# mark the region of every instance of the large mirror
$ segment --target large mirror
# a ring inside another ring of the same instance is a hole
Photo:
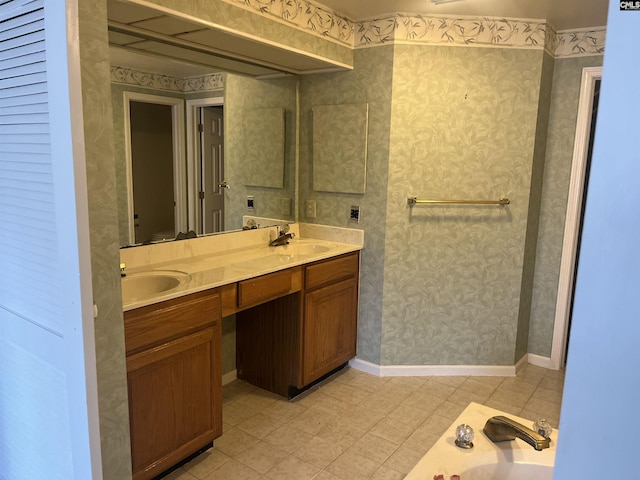
[[[120,238],[120,246],[172,239],[179,231],[208,234],[242,229],[244,216],[259,217],[258,226],[267,226],[278,221],[296,221],[296,118],[298,78],[294,75],[284,74],[264,67],[222,58],[222,66],[208,64],[210,56],[200,56],[189,61],[154,52],[133,51],[125,45],[134,41],[131,32],[124,33],[111,26],[119,21],[129,22],[133,15],[149,16],[148,12],[133,11],[117,2],[110,2],[111,79]]]
[[[173,238],[177,232],[195,231],[198,235],[241,229],[244,215],[293,221],[295,217],[295,190],[296,176],[295,153],[297,80],[294,76],[260,79],[229,73],[222,73],[215,88],[203,88],[193,92],[162,90],[162,82],[154,82],[152,73],[166,81],[170,76],[157,73],[163,66],[145,65],[145,73],[120,60],[116,66],[119,73],[126,71],[129,78],[147,79],[144,86],[112,78],[115,145],[117,163],[120,239],[121,245],[137,244]],[[255,181],[261,177],[278,179],[274,182]],[[269,123],[259,121],[268,111]]]

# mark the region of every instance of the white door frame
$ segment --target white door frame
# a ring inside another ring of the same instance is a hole
[[[201,209],[198,195],[200,182],[200,164],[199,160],[200,144],[200,137],[197,133],[197,126],[199,123],[199,109],[203,107],[216,106],[224,106],[224,97],[213,97],[200,99],[186,100],[186,106],[187,113],[186,120],[187,158],[188,194],[188,216],[190,228],[200,235],[202,231],[200,208]]]
[[[125,150],[127,185],[128,217],[129,243],[134,244],[135,240],[132,161],[131,140],[130,105],[131,101],[166,105],[170,105],[172,112],[172,130],[174,189],[175,206],[174,211],[176,233],[187,230],[187,222],[185,205],[187,205],[187,198],[186,177],[184,155],[185,148],[184,105],[184,99],[124,91],[124,116]]]
[[[602,79],[602,67],[589,67],[583,68],[571,173],[560,268],[551,356],[551,369],[562,369],[565,363],[575,271],[575,266],[585,183],[585,179],[591,124],[594,92],[596,80]]]

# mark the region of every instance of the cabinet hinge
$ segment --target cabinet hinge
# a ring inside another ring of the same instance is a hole
[[[204,125],[202,124],[198,124],[198,127],[197,125],[198,132],[203,132],[204,130]]]
[[[205,192],[204,191],[200,191],[198,195],[199,195],[199,199],[204,200],[205,196]]]

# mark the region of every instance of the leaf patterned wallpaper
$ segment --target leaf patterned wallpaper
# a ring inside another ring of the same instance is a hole
[[[365,193],[366,179],[366,164],[368,133],[368,104],[317,105],[312,109],[313,140],[313,189],[317,191],[351,193]]]
[[[242,122],[238,126],[240,130],[239,135],[243,140],[237,144],[238,151],[237,156],[242,159],[242,168],[239,180],[243,185],[276,188],[283,188],[284,178],[285,110],[281,107],[272,107],[270,108],[255,108],[247,109],[242,112]]]
[[[106,3],[102,0],[89,0],[78,3],[79,41],[79,54],[83,110],[84,138],[84,151],[86,162],[91,258],[93,300],[97,307],[99,314],[95,321],[95,345],[98,400],[103,476],[104,480],[118,480],[131,477],[127,382],[124,340],[124,329],[119,271],[118,214],[116,206],[116,168],[113,148],[112,117],[109,78],[109,59],[106,18]]]
[[[526,352],[549,355],[554,318],[547,312],[554,303],[557,278],[544,272],[560,265],[547,249],[561,247],[564,211],[548,211],[548,204],[564,205],[568,183],[555,182],[544,168],[545,157],[561,155],[562,168],[568,176],[574,132],[558,129],[559,108],[566,123],[574,126],[577,107],[564,98],[577,99],[581,69],[578,65],[598,63],[602,57],[584,57],[555,60],[541,50],[481,48],[460,49],[443,46],[391,45],[384,50],[380,47],[356,50],[354,71],[301,78],[301,165],[300,198],[317,200],[318,218],[300,220],[365,229],[366,244],[363,252],[358,357],[379,365],[512,365]],[[310,110],[314,104],[374,101],[371,105],[370,162],[367,168],[367,193],[363,195],[325,194],[311,190]],[[460,207],[438,208],[418,206],[409,211],[405,201],[408,194],[448,198],[509,196],[513,203],[507,208]],[[346,217],[352,204],[364,205],[360,224],[350,224]],[[551,94],[554,65],[576,65],[564,90],[566,75],[560,66]],[[386,177],[386,196],[378,192]],[[555,153],[560,137],[564,146],[561,153]],[[384,118],[390,104],[390,118]]]
[[[524,251],[543,52],[530,50],[484,49],[464,49],[424,46],[397,46],[395,54],[387,215],[387,230],[397,235],[387,235],[385,254],[385,273],[382,365],[513,365],[524,261]],[[511,204],[507,208],[467,206],[406,206],[406,198],[410,193],[425,198],[511,198]]]

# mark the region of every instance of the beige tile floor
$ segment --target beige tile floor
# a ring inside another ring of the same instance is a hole
[[[237,380],[223,388],[224,403],[223,408],[224,432],[210,449],[167,476],[166,480],[289,480],[355,480],[359,479],[390,480],[403,478],[472,400],[528,419],[547,418],[554,427],[558,426],[565,373],[528,365],[515,377],[377,377],[348,367],[291,402]]]

